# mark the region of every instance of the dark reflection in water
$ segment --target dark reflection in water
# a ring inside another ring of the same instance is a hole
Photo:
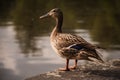
[[[90,1],[86,0],[72,1],[73,0],[65,1],[67,0],[63,1],[57,0],[53,2],[54,1],[47,1],[47,3],[46,4],[46,0],[41,1],[37,0],[36,1],[32,0],[29,1],[29,3],[26,1],[22,0],[20,1],[16,1],[16,5],[14,9],[12,14],[14,18],[14,21],[16,25],[16,32],[21,29],[21,31],[23,30],[27,34],[30,36],[37,36],[44,33],[41,32],[45,32],[49,33],[51,30],[53,25],[55,24],[53,20],[49,18],[48,19],[40,20],[39,21],[39,16],[45,13],[55,7],[58,7],[62,9],[64,13],[64,23],[63,27],[69,29],[81,28],[85,28],[90,29],[92,36],[93,39],[99,41],[100,45],[107,47],[110,45],[118,45],[120,42],[120,35],[119,37],[120,32],[119,21],[120,16],[119,11],[120,13],[119,5],[119,1],[109,1],[99,0],[93,1],[95,0]],[[31,29],[32,31],[32,32],[30,31]]]
[[[64,60],[61,60],[52,50],[50,46],[49,40],[49,36],[55,24],[55,22],[53,19],[49,18],[44,19],[40,20],[39,17],[53,8],[57,7],[61,8],[64,14],[63,32],[67,32],[74,33],[78,35],[80,35],[84,38],[89,42],[100,45],[104,47],[108,48],[108,51],[102,52],[104,56],[107,60],[115,58],[120,58],[120,35],[119,37],[120,31],[119,23],[120,17],[120,1],[118,0],[76,0],[78,1],[70,0],[10,0],[12,1],[6,0],[1,0],[2,4],[0,8],[1,13],[0,14],[0,67],[0,77],[1,75],[0,80],[8,80],[10,79],[6,77],[11,77],[11,80],[20,80],[24,78],[46,72],[52,70],[56,69],[64,63]]]

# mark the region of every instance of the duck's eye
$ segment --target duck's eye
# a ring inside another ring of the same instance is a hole
[[[53,12],[56,12],[54,9]]]

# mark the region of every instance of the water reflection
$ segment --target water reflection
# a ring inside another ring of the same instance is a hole
[[[35,53],[37,49],[38,50],[36,47],[36,43],[35,43],[36,42],[36,39],[34,38],[34,36],[35,35],[34,32],[33,32],[34,30],[33,30],[33,26],[32,25],[31,26],[28,26],[29,28],[26,29],[26,28],[22,28],[25,27],[25,26],[22,27],[22,26],[18,27],[15,28],[16,32],[17,32],[16,37],[17,38],[19,43],[20,43],[20,47],[22,51],[22,53],[25,53],[27,55],[26,53]],[[27,27],[27,26],[26,27]],[[39,50],[40,50],[40,49]]]
[[[31,52],[27,57],[25,57],[21,49],[19,48],[22,48],[18,45],[21,45],[17,42],[19,41],[15,38],[16,36],[16,34],[14,30],[14,26],[5,26],[7,27],[3,26],[5,27],[0,27],[0,45],[1,43],[0,48],[0,72],[2,77],[0,77],[0,80],[22,80],[26,77],[28,77],[39,74],[40,73],[46,72],[52,70],[53,70],[63,63],[62,61],[57,61],[58,58],[59,60],[58,56],[53,54],[54,53],[50,47],[49,42],[49,38],[48,36],[40,37],[36,37],[36,41],[37,45],[35,45],[35,47],[40,48],[42,48],[42,52],[40,51],[34,52],[36,53]],[[46,44],[43,44],[44,43]]]
[[[14,58],[15,54],[12,54],[17,52],[15,51],[19,51],[16,44],[13,43],[16,41],[14,37],[14,35],[15,35],[12,27],[14,26],[8,26],[10,27],[5,26],[4,28],[4,26],[0,28],[0,34],[1,32],[0,37],[0,45],[1,43],[0,48],[0,56],[1,54],[0,58],[0,62],[1,66],[0,65],[1,69],[0,67],[1,75],[4,75],[0,78],[3,78],[0,80],[7,80],[10,78],[7,78],[10,77],[12,78],[10,79],[16,79],[21,77],[18,76],[19,72],[19,69],[17,67],[16,63],[17,63],[15,59]],[[9,76],[7,77],[5,77],[6,75]],[[14,50],[13,48],[14,46]]]
[[[53,20],[49,18],[44,20],[39,20],[39,16],[50,10],[51,10],[51,8],[57,7],[61,8],[64,14],[64,22],[63,27],[68,29],[85,28],[89,29],[93,39],[97,41],[99,41],[100,45],[107,47],[112,44],[113,45],[120,44],[119,30],[119,9],[117,1],[104,1],[105,0],[98,1],[100,0],[94,1],[89,1],[83,0],[85,1],[79,0],[81,1],[75,1],[69,0],[69,2],[67,1],[61,1],[57,0],[53,2],[54,1],[47,1],[47,4],[46,1],[42,1],[36,0],[37,1],[31,0],[29,2],[29,3],[23,0],[20,1],[17,1],[16,4],[17,4],[15,9],[13,10],[13,14],[14,22],[16,25],[16,31],[19,35],[22,31],[26,36],[23,36],[29,39],[35,36],[37,36],[43,34],[43,32],[49,33],[51,30],[53,25],[55,24]],[[113,2],[117,5],[116,6],[112,5]],[[36,44],[34,43],[32,44],[28,44],[31,45]],[[118,9],[115,8],[118,7]],[[105,36],[106,34],[107,36],[107,37]],[[24,20],[23,18],[24,15]],[[107,30],[107,34],[106,32]],[[20,39],[19,37],[18,39]],[[26,50],[25,52],[27,52]],[[57,4],[58,3],[60,4]]]

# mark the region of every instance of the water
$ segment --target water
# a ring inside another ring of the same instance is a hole
[[[55,53],[51,50],[51,48],[49,44],[49,37],[47,36],[35,38],[37,39],[36,43],[37,41],[37,45],[38,49],[39,47],[43,49],[41,50],[36,51],[38,52],[32,53],[33,52],[26,54],[22,53],[17,40],[16,41],[15,35],[16,35],[14,30],[14,26],[12,25],[10,26],[0,27],[0,46],[1,44],[0,49],[0,54],[1,52],[0,61],[0,74],[2,75],[0,80],[21,80],[26,77],[31,77],[29,76],[35,75],[46,72],[52,70],[53,70],[59,66],[62,62],[61,60],[58,60],[57,56],[51,53]],[[44,43],[46,44],[43,44]]]
[[[36,37],[34,37],[36,45],[34,46],[38,49],[34,52],[29,50],[29,53],[23,53],[22,49],[21,48],[17,38],[16,39],[15,25],[7,25],[5,26],[0,26],[0,80],[22,80],[28,77],[34,76],[39,74],[54,70],[58,69],[60,67],[64,66],[65,62],[65,60],[61,58],[56,54],[55,53],[52,49],[50,45],[49,39],[49,35],[40,36]],[[89,42],[94,43],[99,43],[92,41],[92,40],[89,34],[89,31],[84,29],[74,29],[73,32],[78,35],[80,35]],[[109,50],[107,51],[102,53],[103,55],[107,60],[115,58],[119,58],[120,54],[120,50]]]

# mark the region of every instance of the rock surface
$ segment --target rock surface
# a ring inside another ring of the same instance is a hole
[[[120,80],[120,59],[114,59],[116,60],[112,60],[105,63],[107,64],[98,64],[92,63],[85,65],[80,65],[76,70],[68,71],[55,71],[49,72],[42,74],[29,78],[25,79],[26,80]]]

